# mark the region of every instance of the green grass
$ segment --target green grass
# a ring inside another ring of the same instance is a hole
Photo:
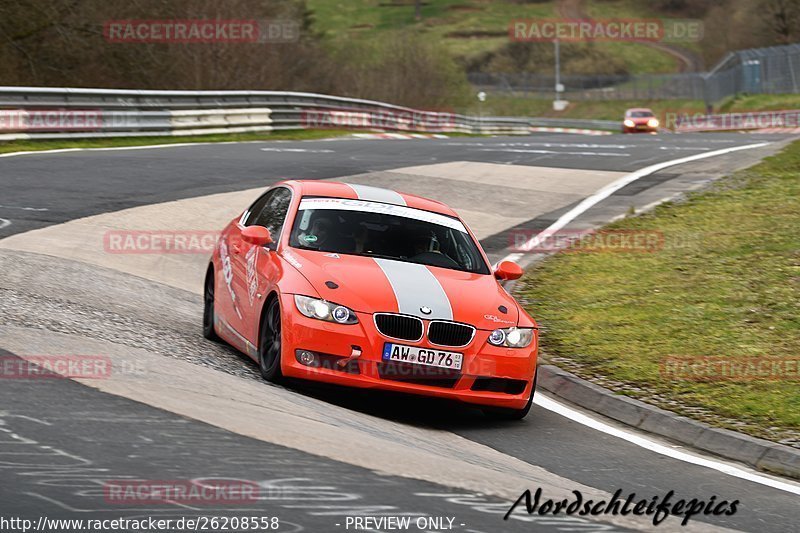
[[[612,56],[619,57],[623,60],[628,70],[632,74],[650,74],[673,73],[678,70],[678,62],[676,58],[669,54],[657,49],[649,47],[641,43],[627,42],[599,42],[594,45],[605,50]]]
[[[777,155],[721,181],[707,191],[691,195],[685,202],[664,204],[650,214],[625,219],[608,226],[612,229],[660,231],[664,236],[664,248],[653,253],[560,253],[546,260],[527,273],[518,292],[528,310],[545,328],[542,340],[543,356],[586,378],[609,384],[618,391],[715,424],[768,438],[784,438],[800,445],[800,384],[797,379],[706,382],[663,379],[658,366],[667,356],[740,358],[755,357],[800,358],[800,143],[794,143]]]
[[[683,19],[683,16],[670,16],[660,12],[647,2],[643,2],[640,0],[605,0],[601,1],[586,2],[587,6],[587,12],[591,17],[598,18],[672,18]],[[702,51],[702,39],[698,42],[686,41],[671,43],[681,48],[698,53]]]
[[[719,107],[719,112],[765,111],[790,110],[800,109],[800,94],[773,95],[767,94],[760,94],[756,95],[743,95],[736,98],[723,102]]]
[[[668,73],[675,72],[678,68],[678,63],[676,58],[669,54],[641,43],[627,42],[597,42],[598,46],[613,54],[623,58],[630,72],[635,74],[656,73]],[[605,0],[598,2],[585,2],[587,15],[596,19],[635,18],[658,18],[662,16],[648,6],[647,2],[643,2],[635,0]]]
[[[380,39],[389,32],[401,30],[414,30],[438,42],[454,57],[470,57],[486,51],[494,50],[508,42],[507,34],[509,22],[515,18],[550,18],[554,16],[554,2],[524,5],[505,2],[483,2],[471,0],[440,0],[430,1],[422,9],[422,21],[415,21],[413,5],[385,6],[391,0],[309,0],[308,5],[314,12],[314,28],[332,39]],[[468,36],[473,32],[481,32],[474,36]]]
[[[477,0],[429,0],[422,10],[422,21],[415,21],[412,1],[408,5],[388,6],[380,4],[390,4],[392,0],[308,0],[307,4],[314,13],[314,29],[333,39],[380,39],[389,32],[401,30],[412,30],[437,41],[455,58],[472,58],[482,53],[496,50],[509,42],[507,35],[509,24],[513,19],[557,19],[556,2],[525,3],[506,0],[487,1]],[[595,43],[620,56],[632,73],[673,72],[676,68],[675,60],[670,55],[636,43]]]
[[[225,134],[172,137],[157,136],[149,137],[143,137],[61,140],[32,140],[0,142],[0,153],[76,148],[98,148],[140,146],[158,144],[192,143],[207,142],[235,142],[258,141],[291,140],[311,140],[346,135],[354,132],[341,130],[291,130],[272,133],[262,132],[235,134]]]

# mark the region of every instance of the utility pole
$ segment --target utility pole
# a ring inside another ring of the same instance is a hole
[[[555,38],[554,42],[555,54],[555,99],[556,101],[560,100],[560,47],[559,40]]]
[[[562,111],[567,108],[568,102],[562,99],[561,96],[564,91],[564,86],[561,82],[560,65],[560,44],[558,39],[554,39],[555,59],[555,98],[553,102],[553,109],[556,111]]]

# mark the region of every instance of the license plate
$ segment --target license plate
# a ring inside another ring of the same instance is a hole
[[[385,343],[382,356],[383,361],[401,362],[455,370],[460,370],[462,366],[463,354],[427,348],[408,346],[392,343]]]

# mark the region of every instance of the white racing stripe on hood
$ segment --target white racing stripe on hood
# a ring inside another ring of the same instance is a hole
[[[393,289],[398,305],[399,313],[411,315],[427,319],[453,320],[452,306],[442,286],[426,266],[419,264],[376,258],[375,261],[384,273]],[[427,315],[420,311],[421,306],[431,308],[431,313]]]
[[[403,197],[397,192],[386,189],[363,185],[351,184],[345,184],[354,190],[358,198],[362,200],[406,206],[407,205]]]

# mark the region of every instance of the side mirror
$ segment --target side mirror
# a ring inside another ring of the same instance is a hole
[[[263,246],[273,243],[269,230],[262,226],[249,226],[244,228],[241,235],[244,241],[254,245]]]
[[[523,275],[523,271],[521,267],[512,261],[502,261],[494,268],[494,276],[500,280],[515,280],[519,278]]]

